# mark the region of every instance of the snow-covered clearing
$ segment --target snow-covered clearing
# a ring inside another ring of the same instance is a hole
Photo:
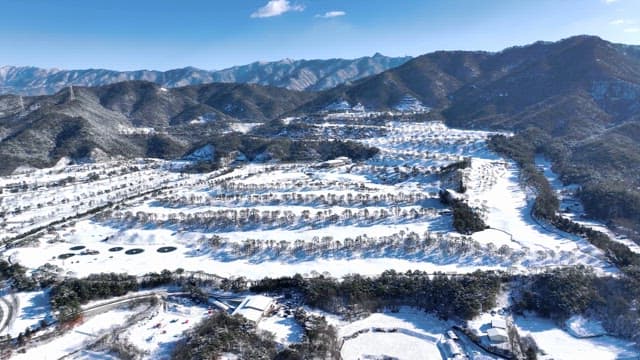
[[[279,315],[272,315],[274,316],[263,318],[258,325],[258,329],[270,332],[275,335],[275,341],[281,344],[285,345],[302,341],[303,335],[303,330],[300,324],[291,316],[284,317]]]
[[[397,312],[375,313],[364,319],[342,326],[339,330],[339,335],[345,340],[342,350],[342,355],[345,360],[369,358],[381,358],[385,356],[400,359],[442,359],[437,343],[451,325],[439,320],[434,317],[419,310],[403,307]]]
[[[17,309],[15,320],[4,333],[0,333],[0,335],[10,334],[13,337],[17,337],[19,333],[24,332],[26,328],[36,329],[42,320],[50,322],[54,319],[51,313],[51,308],[49,301],[48,293],[44,291],[38,291],[36,292],[16,293],[17,301],[19,305],[19,309]]]
[[[593,337],[597,336],[606,335],[607,333],[600,322],[598,321],[585,318],[579,315],[574,315],[569,319],[565,322],[568,332],[575,337],[581,338],[588,337]]]
[[[152,359],[168,359],[175,344],[182,336],[184,332],[198,323],[209,314],[207,308],[200,305],[193,304],[191,301],[175,297],[170,297],[167,303],[166,310],[162,309],[156,311],[146,318],[130,327],[125,331],[121,333],[121,337],[129,342],[145,353],[145,358]]]
[[[550,320],[531,315],[524,317],[516,317],[515,323],[521,333],[525,335],[530,333],[539,347],[543,351],[547,354],[543,359],[569,360],[578,359],[596,359],[600,360],[617,359],[637,359],[640,353],[633,343],[608,336],[580,339],[572,336],[559,328]]]
[[[381,135],[357,140],[380,149],[380,154],[367,161],[353,164],[339,162],[321,165],[310,163],[276,164],[249,164],[235,168],[231,172],[193,175],[167,171],[176,165],[157,161],[140,161],[107,164],[75,165],[4,178],[2,182],[14,184],[16,193],[5,193],[2,205],[9,215],[5,228],[11,233],[26,221],[35,226],[124,197],[135,196],[115,209],[57,226],[18,247],[7,249],[2,255],[33,269],[47,263],[61,267],[64,273],[76,276],[109,270],[137,274],[176,268],[252,278],[293,274],[328,273],[337,277],[352,272],[375,274],[385,269],[466,272],[482,269],[529,271],[534,268],[588,264],[604,272],[614,271],[599,250],[582,240],[538,224],[530,216],[531,197],[519,186],[516,166],[488,151],[485,141],[490,132],[451,129],[439,122],[416,123],[393,122],[378,126]],[[452,231],[451,217],[437,198],[438,189],[448,184],[442,180],[441,168],[465,158],[472,157],[471,168],[462,171],[468,190],[463,196],[482,211],[492,228],[469,237]],[[343,125],[339,129],[352,128],[350,134],[359,131],[359,124]],[[163,246],[176,247],[175,251],[166,253],[157,252]],[[142,254],[126,255],[126,250],[143,249]],[[154,194],[134,198],[138,194],[157,189]],[[61,191],[59,181],[72,175]],[[322,130],[331,124],[325,123],[317,126]],[[76,246],[86,246],[80,250],[70,250]]]
[[[20,354],[15,354],[14,359],[43,359],[47,358],[52,359],[57,359],[76,351],[80,350],[106,332],[111,328],[123,323],[128,317],[133,315],[140,310],[132,309],[118,309],[86,319],[82,324],[72,329],[66,333],[52,341],[39,345],[27,348],[26,353]]]

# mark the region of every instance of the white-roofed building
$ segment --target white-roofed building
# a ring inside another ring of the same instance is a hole
[[[491,320],[491,326],[492,328],[507,329],[507,324],[505,319],[501,318],[496,318]]]
[[[491,342],[496,343],[500,343],[507,342],[508,340],[508,335],[505,329],[497,328],[491,328],[487,330],[487,335],[491,341]]]
[[[258,323],[262,318],[262,317],[274,309],[275,303],[273,299],[269,297],[261,295],[256,295],[252,296],[249,296],[242,301],[237,307],[232,314],[234,315],[238,314],[253,322]]]
[[[443,342],[443,347],[448,358],[450,359],[463,354],[462,351],[457,343],[453,340],[450,339]]]

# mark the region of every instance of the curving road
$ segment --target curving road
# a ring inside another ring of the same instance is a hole
[[[0,334],[2,334],[13,322],[15,318],[16,314],[16,310],[14,306],[15,302],[14,298],[12,302],[5,297],[0,297]]]

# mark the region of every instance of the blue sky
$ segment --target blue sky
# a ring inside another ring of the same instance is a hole
[[[302,59],[339,57],[350,58],[381,53],[392,56],[417,55],[437,50],[499,50],[508,46],[528,44],[537,40],[556,40],[578,34],[598,35],[607,40],[631,44],[640,44],[640,0],[312,0],[153,0],[0,0],[0,65],[28,65],[69,69],[80,68],[105,68],[121,70],[148,69],[164,70],[192,65],[204,69],[218,69],[260,60],[268,61],[286,58]]]

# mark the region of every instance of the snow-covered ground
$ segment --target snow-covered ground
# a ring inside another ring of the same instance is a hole
[[[640,353],[634,343],[608,336],[582,339],[573,336],[559,328],[550,320],[531,315],[524,317],[516,317],[515,323],[522,335],[530,334],[536,342],[539,348],[547,354],[542,359],[570,360],[577,359],[596,359],[600,360],[617,359],[637,359],[640,355]]]
[[[0,335],[4,335],[8,334],[13,337],[17,337],[19,333],[23,332],[28,328],[35,330],[39,325],[42,320],[50,322],[54,319],[51,313],[51,307],[49,301],[48,293],[44,291],[38,291],[36,292],[32,292],[16,293],[18,308],[15,315],[15,321],[6,329],[4,333],[0,333]]]
[[[602,324],[598,321],[585,318],[579,315],[574,315],[565,322],[566,327],[568,332],[575,337],[581,338],[599,336],[608,334],[604,328],[603,328]]]
[[[118,309],[86,319],[83,323],[69,331],[52,341],[48,342],[28,348],[26,352],[22,354],[18,353],[12,358],[17,359],[57,359],[74,352],[82,349],[110,329],[125,322],[124,321],[129,317],[136,313],[137,309]]]
[[[207,308],[193,303],[185,299],[177,298],[169,298],[166,308],[156,311],[146,318],[121,333],[121,338],[125,339],[137,348],[145,353],[145,358],[150,359],[169,359],[175,343],[182,337],[183,332],[194,326],[209,314]]]
[[[110,205],[109,209],[50,226],[44,231],[2,249],[2,258],[22,264],[32,271],[48,263],[60,267],[62,275],[80,277],[99,272],[124,272],[137,275],[174,268],[255,279],[278,276],[328,274],[337,277],[352,273],[375,275],[387,269],[455,273],[471,272],[479,269],[527,272],[548,267],[589,264],[601,273],[616,273],[600,251],[582,239],[537,222],[530,215],[532,195],[519,185],[516,165],[488,151],[486,142],[489,132],[452,129],[439,122],[391,122],[383,125],[357,124],[359,117],[349,118],[354,124],[330,123],[336,114],[316,128],[351,134],[370,133],[378,135],[356,137],[356,141],[379,148],[381,153],[364,162],[352,163],[248,164],[207,174],[184,174],[174,171],[188,162],[138,160],[54,167],[0,178],[0,239],[6,239],[101,206]],[[392,333],[363,332],[345,342],[344,358],[355,358],[373,354],[412,358],[407,349],[420,349],[423,358],[440,356],[436,343],[446,324],[421,313],[405,308],[399,313],[375,314],[366,319],[340,327],[341,337],[378,325],[403,329]],[[207,310],[191,304],[179,303],[128,329],[124,336],[155,359],[165,357],[183,330],[207,314]],[[468,191],[459,195],[479,210],[491,228],[469,237],[453,231],[451,214],[438,200],[438,190],[449,185],[442,175],[442,168],[470,157],[472,166],[461,173]],[[81,327],[51,344],[51,355],[79,350],[88,335],[122,321],[123,310],[89,318]],[[13,336],[50,315],[45,292],[17,294],[21,310],[7,332]],[[299,341],[301,330],[290,317],[264,318],[259,327],[275,333],[277,341],[283,344]],[[102,354],[85,351],[76,353],[77,358],[99,358]],[[532,332],[544,342],[552,339],[534,326]],[[601,340],[580,340],[597,348]],[[171,252],[159,252],[160,247],[175,247]],[[140,254],[126,254],[132,249],[144,250]],[[517,324],[524,328],[528,323],[524,319]],[[208,156],[214,149],[197,154]],[[550,354],[555,345],[549,342]]]
[[[284,317],[280,315],[274,315],[269,317],[264,318],[259,322],[258,327],[259,330],[267,331],[275,335],[275,341],[281,344],[285,345],[302,342],[303,334],[303,330],[300,324],[291,316]]]
[[[176,268],[252,278],[316,272],[339,276],[352,272],[375,274],[383,269],[467,272],[479,269],[505,269],[521,271],[552,266],[588,264],[604,272],[615,271],[604,259],[600,251],[583,240],[538,224],[530,216],[531,196],[518,184],[518,168],[488,151],[485,141],[490,132],[451,129],[439,122],[416,123],[392,122],[379,126],[381,136],[357,140],[380,149],[380,154],[365,162],[353,164],[336,164],[326,167],[308,163],[286,164],[247,164],[224,174],[189,175],[166,171],[171,165],[156,161],[136,161],[110,164],[112,169],[100,164],[64,167],[0,179],[6,183],[17,184],[18,192],[5,194],[2,205],[9,212],[7,229],[18,229],[25,221],[35,226],[111,201],[157,189],[153,196],[140,197],[123,203],[114,211],[94,218],[88,217],[57,226],[34,241],[6,250],[3,255],[32,269],[48,263],[60,266],[64,273],[76,276],[108,270],[137,274]],[[451,219],[437,199],[437,192],[444,185],[439,174],[443,166],[459,161],[465,157],[472,157],[472,167],[464,172],[469,203],[481,209],[491,229],[467,237],[452,231]],[[62,187],[50,185],[71,175],[75,179]],[[160,254],[157,250],[163,246],[177,247],[174,252]],[[141,255],[126,255],[126,251],[135,248],[145,250]],[[22,208],[18,215],[10,212],[15,205]],[[210,239],[218,236],[218,245],[212,247]],[[70,250],[75,246],[86,246],[84,250]],[[123,247],[123,251],[109,251],[115,247]],[[69,258],[58,258],[64,254],[75,254]],[[32,185],[20,187],[22,180]],[[425,240],[429,245],[415,245]]]
[[[347,324],[339,328],[339,335],[345,340],[342,350],[342,356],[345,360],[368,359],[377,359],[385,357],[400,359],[442,359],[437,343],[451,325],[421,311],[416,309],[403,307],[397,312],[375,313],[364,319]]]

